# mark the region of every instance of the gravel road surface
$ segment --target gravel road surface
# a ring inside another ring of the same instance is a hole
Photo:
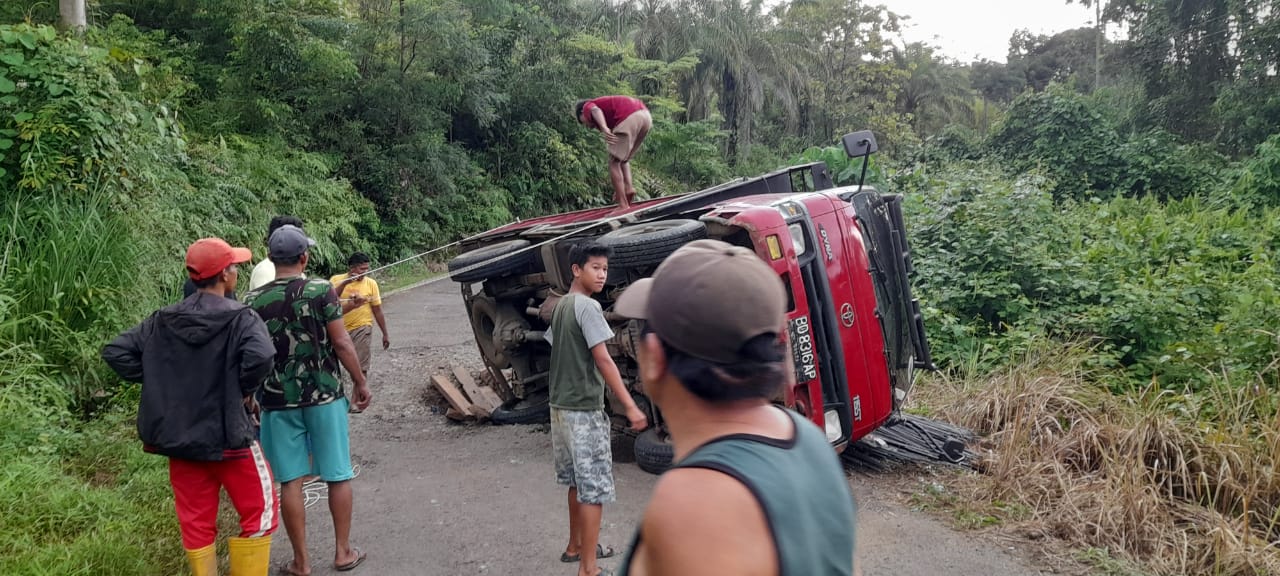
[[[452,423],[424,400],[430,376],[457,364],[479,369],[479,360],[456,284],[445,280],[385,297],[384,308],[393,346],[382,352],[376,336],[370,381],[375,396],[371,408],[351,417],[351,452],[360,472],[354,482],[355,503],[353,543],[368,553],[367,561],[350,574],[438,576],[466,574],[523,575],[573,575],[577,566],[558,562],[567,537],[565,491],[554,483],[549,436],[538,426],[461,425]],[[1042,574],[1016,552],[987,539],[955,531],[920,512],[913,511],[893,497],[895,486],[916,481],[908,475],[872,478],[857,474],[849,478],[859,503],[858,549],[866,576],[1028,576]],[[629,463],[614,467],[619,502],[606,507],[601,542],[621,550],[626,544],[656,479]],[[333,569],[333,536],[323,484],[308,488],[308,542],[313,560],[313,574],[338,574]],[[278,563],[292,556],[282,523],[273,544],[273,560]],[[601,562],[611,569],[617,558]]]

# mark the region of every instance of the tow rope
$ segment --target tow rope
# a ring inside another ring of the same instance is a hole
[[[445,274],[400,288],[395,292],[406,291],[424,286],[490,265],[496,262],[543,246],[575,235],[587,230],[618,221],[635,217],[640,211],[593,221],[563,234],[547,239],[513,251],[504,253],[483,261],[454,270],[450,270]],[[356,279],[408,262],[419,259],[434,253],[457,246],[468,241],[483,236],[489,232],[484,232],[441,246],[426,251],[368,271],[352,277]],[[508,226],[521,221],[517,220],[503,226]]]

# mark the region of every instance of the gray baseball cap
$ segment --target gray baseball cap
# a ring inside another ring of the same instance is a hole
[[[268,243],[269,257],[273,259],[282,258],[292,258],[300,256],[316,243],[313,239],[309,238],[301,229],[293,225],[283,225],[271,234]]]
[[[725,364],[740,360],[739,352],[747,342],[761,335],[781,333],[786,319],[786,298],[785,289],[779,276],[749,249],[716,240],[698,240],[683,246],[667,257],[650,278],[639,280],[626,289],[615,305],[614,311],[624,317],[644,319],[665,343],[687,354],[710,361]]]

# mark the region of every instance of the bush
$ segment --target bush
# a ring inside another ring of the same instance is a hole
[[[929,331],[939,361],[957,369],[989,369],[1000,354],[1018,350],[1028,338],[1041,334],[1067,339],[1084,338],[1096,340],[1095,359],[1101,365],[1121,364],[1135,382],[1149,382],[1154,376],[1169,389],[1202,388],[1211,372],[1241,383],[1273,382],[1277,374],[1267,369],[1280,355],[1274,327],[1280,324],[1280,267],[1280,211],[1212,206],[1196,197],[1164,203],[1152,197],[1106,201],[1052,203],[1043,180],[1031,175],[1012,182],[989,166],[969,165],[904,179],[911,184],[906,212],[916,264],[920,296],[928,309]]]
[[[1262,372],[1280,353],[1273,331],[1280,318],[1280,301],[1277,297],[1277,235],[1280,231],[1280,211],[1253,212],[1248,210],[1210,207],[1195,198],[1165,204],[1149,199],[1120,199],[1107,204],[1075,207],[1066,217],[1078,231],[1071,242],[1079,246],[1083,265],[1079,277],[1094,290],[1079,300],[1086,307],[1081,314],[1064,319],[1064,325],[1107,338],[1139,380],[1161,374],[1166,385],[1176,389],[1186,385],[1199,387],[1210,372],[1237,374],[1247,380]]]
[[[661,114],[654,117],[654,126],[646,138],[641,151],[638,155],[637,162],[655,173],[664,175],[677,184],[672,187],[681,192],[705,188],[728,179],[730,169],[719,150],[728,134],[718,128],[715,120],[685,123],[676,123]]]
[[[1172,134],[1158,129],[1136,135],[1127,141],[1121,138],[1111,119],[1102,112],[1103,100],[1093,99],[1059,86],[1054,86],[1044,92],[1024,94],[1015,101],[1004,120],[988,139],[989,148],[1015,172],[1040,168],[1055,181],[1052,190],[1057,200],[1151,195],[1164,199],[1178,199],[1213,192],[1222,185],[1221,176],[1227,160],[1207,145],[1194,146],[1180,143]],[[963,152],[968,149],[960,134],[947,133],[939,137],[943,145],[935,156],[942,159],[966,159],[974,157]]]
[[[1116,184],[1118,192],[1132,196],[1151,195],[1163,199],[1179,199],[1215,192],[1222,184],[1220,175],[1227,161],[1209,146],[1192,146],[1179,143],[1173,135],[1161,130],[1154,130],[1137,136],[1122,146],[1120,152],[1125,168]]]
[[[1015,171],[1041,169],[1055,180],[1052,191],[1056,199],[1081,198],[1116,189],[1123,177],[1125,162],[1120,149],[1121,138],[1102,114],[1092,106],[1088,99],[1064,86],[1053,85],[1043,92],[1027,92],[1015,100],[1004,119],[994,130],[989,139],[989,147]]]
[[[922,160],[926,162],[943,162],[976,160],[980,159],[983,153],[983,137],[975,131],[962,125],[953,124],[945,127],[943,131],[937,135],[927,139],[922,151]]]
[[[1275,134],[1258,146],[1253,157],[1245,162],[1239,171],[1234,184],[1233,190],[1237,200],[1241,202],[1265,203],[1271,205],[1280,204],[1280,134]]]
[[[1000,332],[1011,326],[1036,322],[1039,309],[1058,307],[1073,290],[1071,263],[1058,260],[1053,247],[1064,235],[1044,178],[1030,175],[1013,182],[978,166],[935,172],[908,195],[907,214],[916,269],[929,271],[917,277],[929,305],[937,307],[965,322],[979,321],[985,330]]]

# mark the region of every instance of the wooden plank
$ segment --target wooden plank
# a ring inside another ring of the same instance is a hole
[[[445,397],[448,402],[454,409],[463,414],[470,414],[472,405],[467,399],[457,388],[450,379],[441,375],[435,375],[430,378],[435,386]]]
[[[488,419],[490,416],[490,411],[483,406],[479,404],[473,404],[470,409],[470,413],[474,416],[482,420]]]
[[[482,406],[490,412],[500,406],[502,402],[495,392],[487,388],[479,386],[467,371],[459,367],[454,366],[453,369],[453,374],[475,405]]]
[[[450,407],[445,415],[448,419],[461,422],[469,418],[467,414],[460,412],[454,408]]]

